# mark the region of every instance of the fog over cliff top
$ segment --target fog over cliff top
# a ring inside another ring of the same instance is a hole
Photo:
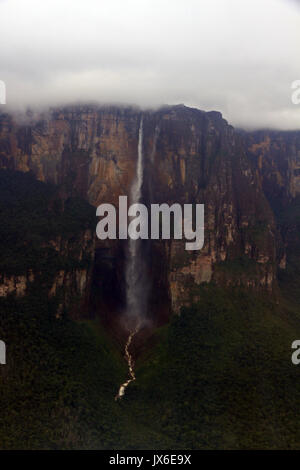
[[[91,100],[106,103],[132,103],[147,107],[180,103],[206,110],[219,110],[232,125],[246,128],[271,127],[286,129],[300,129],[300,105],[293,105],[291,99],[291,83],[300,78],[300,4],[297,0],[60,0],[0,0],[0,79],[6,82],[8,107],[44,106]]]

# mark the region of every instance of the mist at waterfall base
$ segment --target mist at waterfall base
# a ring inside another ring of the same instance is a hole
[[[149,292],[150,290],[150,282],[147,273],[146,259],[143,256],[143,250],[142,241],[140,240],[130,240],[126,256],[125,282],[126,284],[126,308],[122,315],[122,321],[124,326],[131,332],[138,324],[139,329],[149,324],[149,320],[147,316]]]

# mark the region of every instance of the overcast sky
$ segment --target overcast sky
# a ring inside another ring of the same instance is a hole
[[[231,124],[243,127],[255,127],[300,128],[300,106],[291,103],[291,83],[300,78],[300,2],[295,0],[0,0],[0,80],[6,81],[8,106],[57,104],[78,101],[122,102],[148,106],[182,103],[206,110],[218,109]]]

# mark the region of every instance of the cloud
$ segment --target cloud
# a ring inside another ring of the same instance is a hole
[[[182,0],[30,0],[0,0],[0,44],[0,79],[7,83],[7,103],[14,107],[18,106],[53,105],[77,101],[124,102],[148,106],[182,103],[207,110],[218,109],[234,125],[248,127],[300,128],[300,106],[293,105],[291,99],[291,83],[300,78],[299,50],[300,44],[300,9],[295,0]]]

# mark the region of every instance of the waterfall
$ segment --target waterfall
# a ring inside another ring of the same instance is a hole
[[[140,239],[136,240],[129,238],[129,244],[128,248],[125,272],[126,290],[126,305],[125,320],[128,326],[132,329],[136,327],[137,323],[141,323],[142,319],[145,314],[146,302],[145,293],[146,279],[144,262],[141,251],[142,249],[142,244]],[[138,148],[138,155],[135,179],[132,184],[130,194],[130,204],[141,202],[141,195],[143,180],[143,118],[141,118],[139,129]]]
[[[134,370],[134,362],[129,348],[135,335],[136,335],[145,321],[147,302],[147,296],[148,286],[145,262],[142,255],[142,244],[140,239],[136,240],[129,238],[128,250],[127,254],[125,271],[126,291],[126,310],[124,314],[124,320],[129,331],[129,335],[125,345],[125,358],[128,364],[129,372],[129,379],[125,383],[121,385],[116,399],[120,398],[124,395],[126,387],[135,379]],[[143,117],[141,117],[138,140],[138,156],[136,170],[136,174],[130,190],[130,204],[141,202],[143,178]]]
[[[139,127],[138,150],[138,155],[136,175],[132,185],[131,187],[130,196],[130,202],[131,204],[140,202],[141,196],[141,192],[143,181],[143,117],[141,117],[140,125]]]

